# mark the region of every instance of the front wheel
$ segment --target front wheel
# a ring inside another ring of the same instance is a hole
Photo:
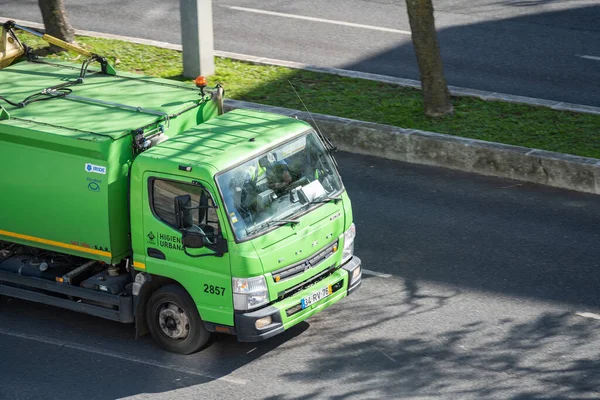
[[[179,354],[190,354],[196,352],[207,343],[210,333],[206,330],[200,317],[195,304],[189,295],[180,285],[167,285],[154,292],[150,298],[146,308],[146,318],[149,330],[155,342],[168,351]]]

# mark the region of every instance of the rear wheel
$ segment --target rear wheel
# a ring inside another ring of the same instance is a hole
[[[179,354],[190,354],[196,352],[207,343],[210,333],[206,330],[197,310],[196,306],[189,294],[179,285],[167,285],[154,292],[150,298],[146,308],[146,318],[149,330],[154,340],[162,347],[171,352]]]

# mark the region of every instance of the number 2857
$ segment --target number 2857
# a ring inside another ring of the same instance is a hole
[[[214,295],[220,296],[224,296],[225,290],[225,288],[223,287],[216,286],[205,284],[204,285],[204,292],[207,293]]]

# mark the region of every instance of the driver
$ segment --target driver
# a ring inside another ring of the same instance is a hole
[[[268,187],[273,190],[277,193],[281,193],[292,183],[293,179],[290,172],[285,164],[276,164],[268,174]]]

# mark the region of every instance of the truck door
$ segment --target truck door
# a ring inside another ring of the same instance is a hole
[[[186,289],[197,305],[201,316],[204,321],[233,326],[233,309],[231,287],[231,276],[228,252],[216,254],[216,239],[227,234],[222,228],[223,218],[220,209],[216,207],[214,194],[208,189],[209,185],[186,177],[155,173],[146,173],[144,179],[144,190],[147,202],[144,207],[143,223],[145,239],[145,266],[146,272],[174,279]],[[192,210],[192,223],[190,227],[182,230],[177,228],[176,201],[177,196],[191,196],[191,201],[187,208]],[[200,248],[183,247],[182,234],[190,232],[196,235],[205,235],[205,245]]]

